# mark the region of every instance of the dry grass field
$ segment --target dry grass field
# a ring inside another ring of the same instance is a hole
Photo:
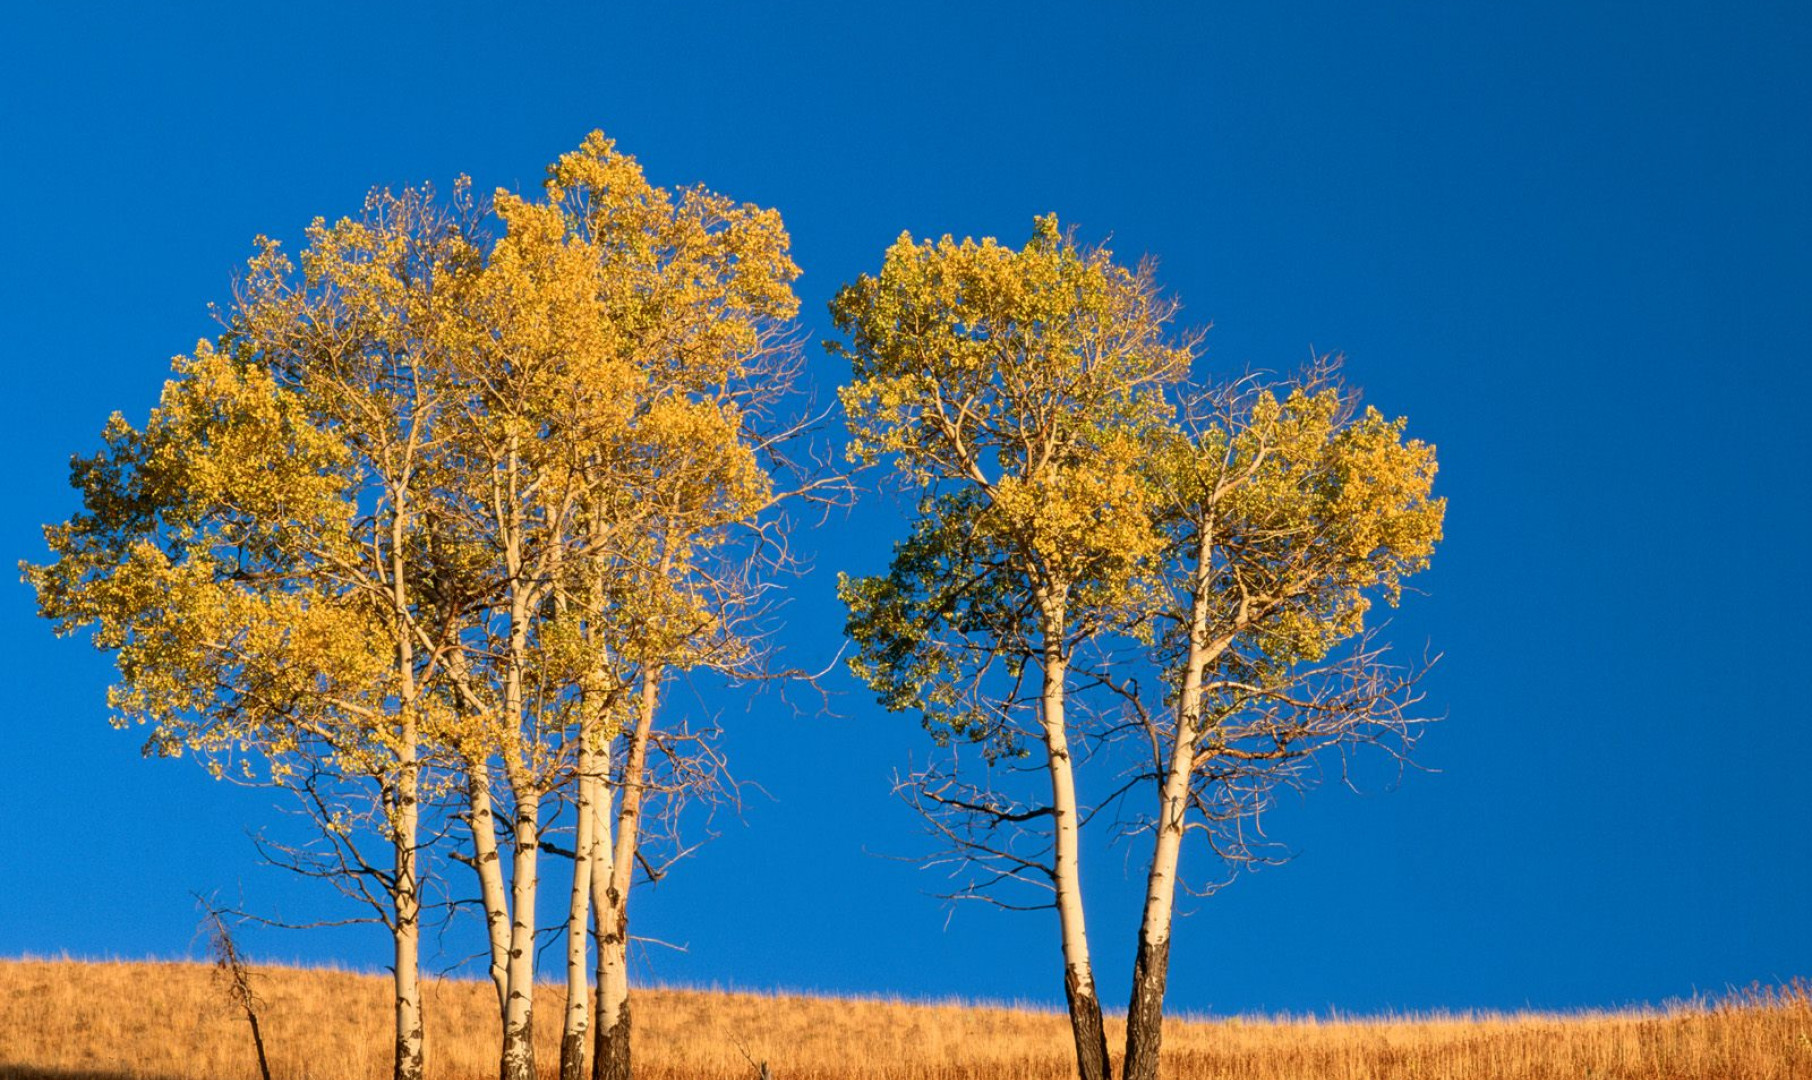
[[[1664,1012],[1292,1021],[1237,1019],[1167,1025],[1167,1077],[1239,1080],[1781,1080],[1812,1077],[1812,995],[1804,987]],[[638,1075],[653,1080],[753,1077],[743,1052],[771,1064],[776,1080],[1060,1080],[1070,1073],[1066,1025],[1059,1015],[999,1007],[655,989],[637,999]],[[256,1066],[245,1022],[228,1012],[205,964],[0,961],[0,1080],[256,1080]],[[272,967],[257,971],[275,1080],[384,1080],[388,1075],[387,982],[377,975]],[[429,988],[431,1077],[478,1080],[495,1076],[494,1021],[488,984],[446,981]],[[560,990],[548,985],[541,1006],[544,1065],[551,1075]]]

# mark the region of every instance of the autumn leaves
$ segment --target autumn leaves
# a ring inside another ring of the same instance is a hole
[[[794,392],[794,268],[778,215],[697,188],[674,194],[648,184],[638,165],[599,134],[556,162],[538,199],[501,192],[485,205],[462,182],[446,200],[425,189],[372,195],[360,217],[310,225],[299,260],[261,239],[218,338],[182,359],[143,432],[115,417],[101,453],[74,466],[85,509],[47,532],[53,561],[27,570],[45,615],[66,631],[89,626],[120,667],[112,702],[118,722],[149,724],[156,748],[194,754],[292,790],[318,833],[312,842],[267,851],[367,905],[393,936],[398,1077],[421,1076],[426,1054],[418,970],[420,935],[450,858],[474,876],[497,996],[503,1077],[532,1078],[538,890],[554,817],[573,838],[561,1073],[577,1077],[589,1050],[599,1076],[628,1075],[627,904],[633,874],[662,860],[642,845],[649,819],[664,823],[683,800],[717,794],[721,762],[708,736],[662,705],[664,687],[681,673],[708,669],[734,679],[761,674],[765,648],[758,628],[773,575],[786,573],[783,506],[831,489],[784,457],[795,431],[777,412]],[[595,979],[587,979],[587,923],[595,919]]]
[[[1291,386],[1190,387],[1196,340],[1170,330],[1175,304],[1160,293],[1149,266],[1127,270],[1100,249],[1081,249],[1047,216],[1020,251],[986,241],[896,242],[878,274],[844,288],[832,306],[856,379],[842,394],[857,462],[887,461],[920,494],[917,519],[885,576],[842,581],[857,670],[889,709],[918,712],[941,745],[978,744],[980,767],[955,749],[900,785],[947,860],[968,868],[955,896],[1057,909],[1070,1015],[1082,1080],[1105,1080],[1111,1073],[1083,906],[1079,834],[1100,811],[1130,798],[1136,831],[1153,837],[1124,1063],[1126,1077],[1154,1080],[1157,1068],[1172,911],[1184,833],[1205,833],[1222,862],[1257,859],[1251,833],[1274,788],[1299,781],[1318,754],[1372,744],[1402,755],[1413,739],[1416,671],[1396,669],[1362,633],[1372,595],[1396,601],[1403,577],[1428,565],[1445,505],[1430,497],[1434,452],[1373,411],[1358,415],[1325,363]],[[1094,801],[1081,797],[1081,769],[1099,774]],[[1046,783],[1002,763],[1029,761]]]
[[[142,432],[115,416],[99,454],[73,467],[85,509],[47,532],[52,560],[26,573],[59,631],[90,627],[120,665],[111,703],[120,722],[150,724],[155,746],[256,773],[297,793],[320,838],[286,860],[371,906],[395,943],[397,1077],[425,1069],[417,952],[439,853],[470,867],[484,913],[505,1080],[532,1078],[537,894],[547,850],[571,859],[561,1076],[629,1076],[628,899],[650,822],[718,789],[717,750],[664,700],[672,678],[698,670],[743,679],[764,675],[774,589],[789,571],[788,506],[847,498],[852,481],[801,451],[794,267],[778,214],[696,188],[673,193],[648,184],[638,164],[597,133],[552,165],[542,194],[376,193],[360,217],[311,225],[298,263],[262,240],[217,338],[183,359]],[[1113,795],[1135,800],[1155,838],[1126,1069],[1152,1077],[1181,837],[1199,831],[1230,859],[1257,857],[1240,839],[1276,784],[1296,782],[1321,752],[1366,743],[1407,750],[1416,672],[1393,669],[1367,635],[1366,606],[1426,564],[1441,530],[1432,451],[1374,412],[1359,413],[1326,369],[1282,388],[1193,384],[1198,339],[1170,326],[1176,309],[1147,267],[1126,268],[1044,217],[1027,245],[901,239],[831,307],[854,378],[841,392],[853,465],[891,468],[919,507],[886,575],[842,581],[857,671],[889,709],[920,713],[949,753],[903,788],[947,850],[973,867],[972,894],[1027,883],[1058,911],[1080,1071],[1091,1080],[1109,1072],[1080,890],[1081,832]],[[1029,763],[1034,787],[997,783],[999,762]]]

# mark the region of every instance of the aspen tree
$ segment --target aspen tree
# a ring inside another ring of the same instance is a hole
[[[1042,806],[1012,802],[999,791],[931,772],[912,778],[909,793],[960,857],[985,868],[965,892],[978,896],[1007,881],[1029,881],[1048,889],[1059,916],[1066,996],[1081,1078],[1107,1080],[1110,1071],[1081,895],[1079,832],[1087,815],[1075,778],[1076,719],[1065,707],[1077,647],[1137,608],[1140,566],[1158,549],[1155,496],[1140,471],[1145,449],[1167,413],[1165,390],[1186,374],[1194,344],[1166,333],[1176,306],[1158,292],[1149,268],[1122,268],[1105,249],[1080,250],[1052,217],[1037,218],[1031,240],[1019,251],[985,240],[917,242],[905,234],[887,251],[880,273],[844,287],[831,306],[856,380],[842,392],[857,463],[890,459],[900,476],[923,490],[913,534],[897,547],[889,574],[841,584],[858,653],[853,664],[890,709],[918,709],[936,736],[980,741],[991,761],[1011,760],[1039,746],[1050,795]],[[1029,852],[999,830],[1030,827],[1043,845]]]
[[[88,625],[121,662],[116,712],[154,725],[153,745],[211,757],[263,754],[274,777],[309,797],[330,852],[323,864],[290,850],[302,870],[342,876],[344,891],[374,902],[395,938],[397,1076],[419,1077],[424,1063],[418,963],[423,796],[458,783],[482,905],[500,1016],[502,1077],[533,1078],[535,915],[549,799],[575,808],[560,1065],[563,1080],[580,1077],[589,1033],[596,1076],[629,1076],[628,894],[639,866],[652,802],[663,815],[717,782],[720,762],[701,734],[662,711],[662,686],[691,670],[761,677],[769,576],[788,567],[786,502],[822,499],[842,482],[791,462],[787,447],[811,422],[780,419],[799,372],[788,239],[777,214],[694,187],[674,194],[648,184],[636,163],[597,132],[550,168],[545,200],[497,193],[495,246],[463,184],[447,209],[420,192],[373,195],[363,219],[312,225],[299,274],[274,244],[261,241],[222,339],[179,361],[164,402],[142,434],[115,417],[102,455],[75,463],[88,510],[48,532],[56,561],[26,571],[60,630]],[[358,815],[334,801],[359,780],[373,785],[391,865],[377,867],[361,852]],[[586,987],[586,920],[595,913],[598,993]]]
[[[796,309],[786,235],[776,214],[696,188],[673,195],[649,184],[635,161],[597,133],[551,167],[543,201],[499,193],[494,201],[504,230],[486,266],[473,308],[462,385],[468,387],[453,528],[502,560],[467,568],[496,606],[465,630],[468,648],[451,680],[465,720],[460,741],[468,763],[469,814],[502,1019],[505,1078],[532,1076],[535,894],[545,798],[570,783],[576,823],[566,929],[567,1009],[562,1021],[560,1074],[579,1076],[589,1021],[595,1074],[628,1076],[627,899],[639,858],[652,751],[676,752],[681,734],[657,721],[661,684],[670,673],[701,667],[740,672],[757,652],[738,635],[759,590],[736,555],[775,537],[777,496],[766,472],[788,432],[768,408],[788,391],[797,364],[788,324]],[[493,825],[493,765],[509,797],[507,879]],[[584,933],[595,904],[597,992],[588,1018]],[[700,775],[661,788],[673,797]]]
[[[638,374],[631,417],[620,428],[600,429],[586,450],[592,476],[583,570],[597,586],[576,594],[593,598],[586,619],[599,643],[609,646],[613,678],[596,677],[596,684],[623,688],[620,735],[598,749],[598,773],[609,781],[592,799],[591,901],[596,907],[596,996],[592,1024],[594,1077],[625,1080],[631,1075],[627,905],[640,854],[655,749],[675,750],[679,730],[659,720],[661,688],[670,675],[701,668],[747,675],[761,650],[747,635],[748,619],[761,608],[760,551],[767,544],[784,551],[785,522],[775,511],[786,498],[810,494],[813,484],[778,492],[769,471],[785,466],[779,448],[798,431],[772,411],[791,391],[798,371],[791,321],[798,307],[790,284],[797,275],[779,214],[696,187],[673,193],[648,183],[638,163],[597,132],[549,168],[546,204],[563,214],[567,238],[594,259],[594,291],[617,356]],[[711,776],[708,767],[665,786],[670,797]]]
[[[394,942],[395,1077],[416,1080],[423,1074],[425,1042],[418,960],[421,910],[420,809],[429,748],[443,719],[432,691],[452,644],[438,634],[447,613],[435,609],[421,536],[435,494],[420,480],[439,448],[443,366],[434,329],[478,257],[466,235],[472,207],[462,196],[443,209],[423,190],[371,196],[361,219],[311,225],[299,275],[275,243],[261,239],[222,338],[176,360],[160,402],[141,431],[116,414],[105,429],[101,454],[74,460],[72,482],[83,494],[84,510],[46,532],[55,561],[26,569],[42,611],[64,633],[91,626],[97,646],[114,652],[121,677],[108,696],[118,724],[149,723],[151,751],[199,754],[218,772],[234,761],[251,776],[253,758],[262,758],[269,781],[307,787],[331,853],[319,870],[376,907]],[[387,867],[367,861],[353,835],[350,812],[323,800],[345,792],[318,787],[322,777],[372,784],[379,804],[376,827],[392,853]]]
[[[535,943],[544,803],[568,773],[575,744],[595,735],[581,719],[586,703],[575,691],[587,671],[560,630],[569,607],[565,580],[588,497],[584,442],[598,428],[623,423],[636,383],[635,373],[613,357],[610,335],[595,302],[594,256],[583,244],[570,243],[558,210],[499,191],[494,202],[503,231],[482,274],[471,310],[469,349],[456,355],[463,396],[456,463],[447,476],[453,529],[490,556],[468,568],[494,603],[465,630],[466,653],[453,678],[464,722],[459,741],[467,764],[470,826],[500,1008],[502,1078],[528,1080],[536,1075],[534,1039]],[[508,874],[495,842],[491,782],[500,775],[507,798]],[[577,1000],[585,1001],[581,964]]]
[[[1445,500],[1429,497],[1436,466],[1433,447],[1404,437],[1405,424],[1368,409],[1358,414],[1326,364],[1293,388],[1230,388],[1185,402],[1182,427],[1151,460],[1165,499],[1164,586],[1151,613],[1164,630],[1154,642],[1167,700],[1146,704],[1124,674],[1102,673],[1103,684],[1119,689],[1140,719],[1141,744],[1152,748],[1150,771],[1158,806],[1129,1006],[1124,1074],[1126,1080],[1156,1080],[1181,846],[1187,832],[1206,835],[1213,853],[1234,867],[1257,858],[1251,829],[1277,785],[1302,782],[1318,756],[1372,744],[1400,756],[1413,744],[1416,671],[1391,666],[1364,624],[1374,597],[1397,603],[1404,578],[1426,566],[1441,532]]]

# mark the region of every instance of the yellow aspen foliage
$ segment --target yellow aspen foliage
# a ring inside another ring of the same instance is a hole
[[[765,594],[756,551],[784,536],[770,470],[788,433],[773,415],[798,373],[789,241],[778,214],[695,187],[673,193],[648,183],[636,161],[596,132],[551,166],[540,198],[501,191],[482,205],[462,179],[444,203],[425,189],[371,194],[360,216],[309,224],[297,258],[261,236],[224,320],[225,333],[176,361],[163,397],[142,432],[117,415],[106,427],[102,453],[73,463],[85,509],[46,531],[52,561],[24,568],[45,614],[65,633],[87,626],[119,665],[111,700],[119,723],[149,723],[153,750],[198,752],[218,766],[261,760],[275,781],[375,786],[364,816],[395,848],[388,870],[362,863],[340,809],[314,801],[334,850],[389,893],[347,888],[379,905],[397,940],[398,1076],[420,1076],[422,1043],[414,969],[419,909],[416,840],[424,786],[458,781],[487,814],[490,764],[500,762],[510,788],[519,938],[532,937],[538,800],[576,775],[579,744],[599,752],[632,713],[624,691],[639,682],[644,736],[664,671],[702,666],[743,673],[762,650],[747,622]],[[492,941],[512,954],[504,1073],[532,1076],[532,948]]]
[[[1145,475],[1146,447],[1164,425],[1169,407],[1164,391],[1186,375],[1195,345],[1167,331],[1176,305],[1159,292],[1148,267],[1124,268],[1104,248],[1080,249],[1052,216],[1036,218],[1031,239],[1019,250],[991,239],[916,241],[905,234],[887,251],[880,273],[844,287],[831,308],[848,341],[831,347],[851,362],[856,379],[841,392],[851,432],[848,454],[858,464],[887,460],[904,482],[925,488],[913,535],[899,546],[889,575],[842,582],[858,652],[853,664],[891,709],[919,705],[932,726],[990,738],[1006,737],[998,709],[974,698],[981,672],[997,666],[1013,679],[1047,636],[1064,643],[1121,617],[1143,593],[1142,567],[1159,549],[1155,494]]]
[[[273,744],[290,750],[304,737],[328,738],[341,755],[358,755],[367,739],[384,740],[385,729],[360,720],[394,691],[383,604],[321,569],[355,550],[357,518],[353,457],[345,445],[315,424],[302,397],[241,357],[203,341],[192,356],[176,358],[173,377],[143,433],[116,414],[105,428],[103,453],[73,462],[73,482],[83,491],[85,511],[45,531],[56,562],[25,569],[39,593],[41,610],[65,633],[90,625],[97,646],[115,652],[122,679],[110,695],[118,724],[150,723],[152,749],[172,754],[186,747],[211,755]],[[263,755],[279,773],[286,767],[283,753]]]
[[[1067,696],[1076,652],[1103,632],[1137,619],[1149,592],[1147,563],[1162,549],[1158,496],[1143,467],[1148,445],[1161,437],[1169,407],[1166,390],[1187,374],[1195,343],[1169,335],[1175,304],[1158,292],[1149,267],[1123,268],[1103,249],[1082,250],[1049,215],[1037,219],[1026,247],[1011,250],[993,240],[917,242],[904,234],[886,253],[880,273],[844,287],[831,306],[856,380],[841,393],[851,432],[849,454],[859,464],[887,458],[902,481],[922,489],[912,535],[897,546],[888,574],[840,582],[856,652],[851,665],[889,708],[918,711],[940,745],[957,737],[980,743],[989,762],[1041,745],[1049,794],[1029,805],[934,766],[903,783],[930,826],[975,874],[958,894],[977,896],[1010,881],[1045,890],[1058,912],[1072,1033],[1083,1080],[1111,1076],[1084,920],[1078,833],[1085,816],[1077,792]]]
[[[1336,387],[1293,388],[1283,397],[1267,389],[1175,444],[1174,509],[1179,560],[1206,536],[1213,549],[1211,626],[1254,646],[1276,665],[1321,660],[1336,645],[1362,631],[1374,596],[1396,604],[1405,578],[1427,566],[1441,534],[1446,500],[1430,496],[1436,469],[1434,447],[1405,436],[1405,419],[1390,420],[1371,407],[1354,415],[1350,400]]]

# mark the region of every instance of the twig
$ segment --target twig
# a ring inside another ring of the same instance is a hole
[[[198,893],[194,893],[195,899],[204,912],[203,925],[210,937],[210,946],[214,956],[216,976],[221,982],[228,1001],[244,1013],[249,1023],[258,1060],[262,1080],[272,1080],[262,1035],[258,1013],[261,1003],[251,985],[250,976],[239,950],[223,917],[223,912]]]

